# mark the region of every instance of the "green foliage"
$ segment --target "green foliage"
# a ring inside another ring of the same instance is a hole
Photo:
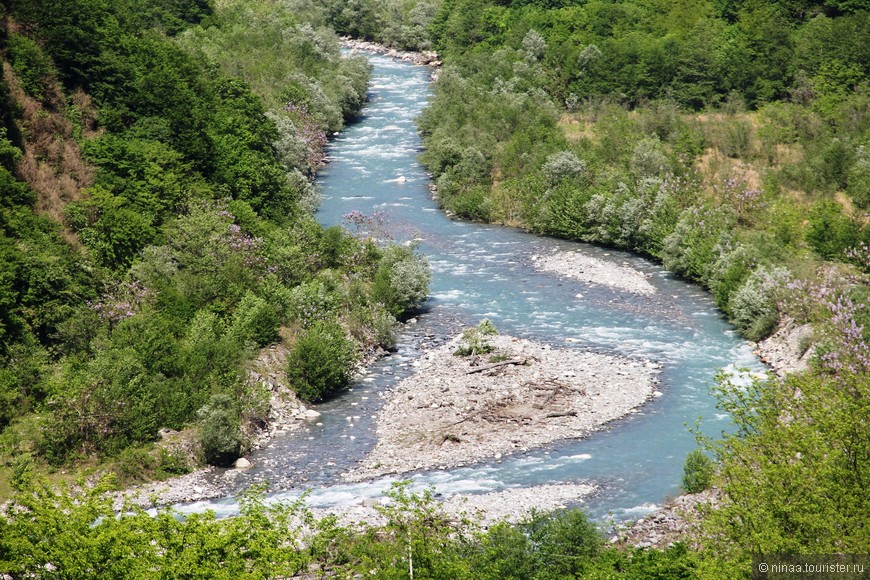
[[[715,466],[711,459],[701,450],[695,449],[688,454],[685,461],[683,471],[684,471],[681,484],[684,491],[691,494],[700,493],[709,487],[715,470]]]
[[[278,324],[279,320],[274,308],[263,299],[248,291],[237,305],[230,331],[241,342],[250,341],[259,346],[263,346],[278,340]]]
[[[0,148],[0,364],[0,429],[38,411],[43,426],[27,444],[52,465],[113,458],[124,478],[157,477],[188,468],[170,457],[159,458],[142,446],[154,440],[160,428],[179,429],[199,418],[208,460],[225,463],[240,449],[239,422],[257,400],[242,383],[244,364],[257,347],[279,340],[278,328],[293,316],[293,288],[314,278],[328,281],[334,305],[315,304],[312,319],[331,317],[340,310],[359,345],[392,341],[394,318],[372,298],[375,254],[356,263],[356,242],[337,228],[326,232],[303,213],[313,211],[310,172],[320,164],[326,131],[336,130],[363,105],[369,68],[364,58],[342,58],[334,34],[271,2],[212,2],[75,0],[68,2],[17,0],[9,8],[15,31],[8,37],[8,58],[24,91],[67,118],[95,108],[96,131],[74,133],[86,161],[95,168],[93,184],[80,195],[58,194],[64,214],[63,228],[32,211],[37,195],[14,176],[24,136],[41,139],[55,129],[51,116],[22,124],[20,107],[3,84]],[[37,155],[43,172],[69,173],[65,151]],[[419,278],[391,295],[398,310],[417,300]],[[219,398],[230,395],[238,403],[230,408]],[[400,271],[406,267],[399,258],[388,269]],[[324,268],[337,268],[334,274],[316,276]],[[306,106],[292,111],[288,99]],[[349,291],[351,268],[357,291]]]
[[[28,453],[23,453],[14,459],[12,467],[12,474],[10,478],[10,483],[13,488],[18,491],[23,492],[29,489],[34,479],[34,463],[32,455]]]
[[[55,490],[42,481],[31,492],[15,495],[15,508],[0,521],[0,564],[8,573],[18,576],[49,574],[62,577],[135,578],[154,576],[179,577],[195,573],[207,577],[255,578],[276,575],[291,577],[306,569],[311,559],[301,545],[299,521],[311,521],[310,515],[298,504],[266,507],[261,489],[254,489],[241,498],[241,517],[218,520],[212,512],[181,516],[169,509],[161,510],[154,516],[132,506],[119,518],[115,512],[111,497],[106,493],[113,485],[112,480],[104,479],[92,488],[84,483],[74,491],[69,489]]]
[[[398,318],[410,312],[424,301],[428,294],[428,287],[431,277],[431,272],[425,257],[415,252],[414,246],[398,245],[391,245],[386,248],[378,265],[374,278],[372,293],[374,300],[382,303],[392,315]]]
[[[567,510],[543,516],[536,514],[522,527],[528,534],[535,563],[535,567],[539,574],[544,571],[552,577],[569,577],[581,575],[591,567],[595,558],[601,551],[602,540],[594,524],[588,520],[581,510]]]
[[[465,329],[462,334],[462,344],[453,354],[457,356],[466,356],[486,354],[494,351],[495,347],[488,341],[488,337],[498,335],[498,331],[489,319],[484,319],[476,326]]]
[[[205,460],[210,464],[220,466],[229,466],[242,454],[244,447],[244,442],[239,426],[239,410],[236,404],[230,396],[219,394],[211,397],[206,405],[198,411],[198,415],[200,423],[200,440]]]
[[[348,385],[352,377],[357,356],[353,342],[346,335],[345,331],[336,323],[318,321],[301,334],[292,348],[288,361],[287,375],[292,387],[303,401],[316,402],[336,393]]]
[[[30,96],[38,100],[43,100],[47,98],[51,85],[55,80],[55,72],[50,59],[34,40],[21,34],[11,33],[8,38],[8,54],[14,73],[19,80],[24,91]]]
[[[108,491],[116,484],[106,477],[93,486],[56,489],[39,480],[27,492],[16,493],[0,523],[0,565],[12,575],[43,574],[48,568],[54,575],[100,577],[184,576],[194,570],[206,577],[266,577],[277,574],[290,577],[315,570],[328,570],[339,578],[375,573],[380,578],[408,578],[412,569],[414,577],[495,580],[532,580],[568,577],[661,579],[694,577],[696,558],[681,543],[664,550],[635,550],[628,552],[603,548],[601,536],[581,512],[574,510],[535,514],[531,519],[514,526],[500,522],[487,529],[462,516],[458,521],[443,511],[430,492],[412,493],[406,481],[395,484],[386,494],[389,502],[376,507],[385,523],[342,527],[332,515],[317,521],[303,503],[265,505],[262,487],[256,487],[241,496],[239,516],[218,520],[212,512],[184,516],[165,508],[152,515],[130,505],[117,517]]]
[[[543,175],[551,184],[556,185],[567,179],[576,179],[582,176],[586,170],[586,164],[581,160],[572,151],[564,151],[552,154],[548,157],[541,170]]]
[[[807,242],[820,257],[829,260],[842,258],[846,250],[856,246],[859,240],[859,229],[855,222],[843,213],[840,205],[832,201],[817,203],[809,214],[809,224],[805,234]]]
[[[147,451],[149,450],[139,447],[128,447],[119,454],[115,461],[115,471],[118,481],[122,485],[129,485],[149,480],[151,473],[157,468],[158,460]]]
[[[770,334],[778,322],[779,316],[776,304],[775,290],[784,284],[788,276],[788,271],[783,268],[777,268],[770,271],[764,268],[758,268],[748,276],[742,285],[731,295],[727,305],[727,311],[742,334],[750,340],[760,340]]]
[[[736,430],[713,446],[720,466],[719,478],[723,501],[707,515],[704,524],[709,550],[721,560],[749,573],[750,554],[794,553],[821,554],[833,552],[860,553],[868,549],[865,514],[870,507],[863,483],[868,476],[867,456],[870,451],[870,439],[864,426],[868,418],[867,390],[869,385],[867,373],[847,373],[834,376],[811,372],[737,386],[722,378],[718,388],[721,407],[732,416]]]

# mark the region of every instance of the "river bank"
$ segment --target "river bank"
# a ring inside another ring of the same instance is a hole
[[[659,364],[588,352],[577,349],[558,349],[542,343],[505,336],[487,338],[493,349],[488,355],[463,357],[453,354],[465,344],[461,336],[423,356],[416,364],[415,374],[403,380],[391,393],[377,419],[377,444],[359,467],[346,476],[348,480],[357,481],[389,474],[431,469],[444,469],[489,460],[500,460],[510,453],[527,451],[561,440],[581,437],[634,410],[654,394]]]
[[[714,509],[719,501],[719,489],[712,488],[697,494],[683,494],[669,500],[661,507],[619,531],[613,538],[614,543],[631,547],[664,549],[676,541],[695,542],[699,531],[699,525],[705,510]],[[795,372],[806,370],[813,352],[811,341],[813,332],[810,324],[799,325],[789,318],[780,321],[777,330],[768,337],[758,343],[755,352],[766,365],[779,377]]]
[[[362,51],[381,55],[417,65],[427,65],[433,67],[440,67],[442,63],[435,51],[424,51],[420,52],[408,51],[403,51],[380,44],[346,36],[340,38],[340,43],[342,47],[353,51]]]
[[[683,457],[696,444],[683,425],[701,414],[717,422],[706,385],[716,369],[736,359],[753,367],[749,348],[734,338],[706,298],[677,279],[655,276],[655,297],[609,296],[577,301],[575,285],[533,266],[530,255],[548,256],[556,250],[574,251],[571,245],[505,228],[447,219],[426,194],[426,173],[415,161],[420,148],[413,120],[428,97],[428,69],[372,56],[375,67],[371,101],[364,116],[345,130],[331,145],[332,162],[319,176],[324,200],[317,217],[325,225],[340,225],[348,212],[389,211],[389,226],[419,238],[419,250],[428,256],[434,270],[432,296],[419,322],[449,317],[462,321],[460,327],[487,316],[513,335],[531,337],[636,360],[650,360],[665,364],[660,376],[666,395],[618,427],[576,441],[564,440],[551,444],[554,450],[573,449],[557,458],[544,453],[505,452],[500,460],[463,470],[414,474],[415,485],[432,485],[438,490],[472,494],[558,482],[600,483],[599,490],[585,501],[591,517],[637,518],[635,507],[660,501],[674,486]],[[248,485],[270,480],[270,491],[291,499],[304,488],[311,488],[320,505],[344,505],[383,494],[384,481],[343,484],[341,479],[375,444],[375,421],[384,395],[417,367],[409,367],[421,354],[459,330],[427,329],[435,338],[374,370],[341,403],[316,408],[323,416],[300,423],[304,430],[275,438],[251,458],[254,468],[204,473],[205,479],[235,482],[216,494],[191,476],[189,485],[204,488],[199,497],[224,497]],[[592,253],[597,259],[622,266],[635,260],[617,251]],[[231,500],[195,506],[231,515]]]
[[[594,492],[596,488],[588,484],[549,484],[522,488],[514,488],[493,492],[477,494],[455,494],[443,496],[437,494],[433,496],[433,502],[446,515],[454,520],[467,519],[483,526],[489,526],[503,520],[513,523],[519,522],[528,517],[533,510],[549,511],[582,505],[584,499]],[[393,502],[386,498],[381,501],[373,500],[366,500],[355,506],[336,508],[311,508],[312,513],[318,518],[334,515],[342,525],[364,524],[377,526],[387,524],[386,518],[375,506],[388,506]]]
[[[243,434],[250,442],[250,449],[239,458],[231,469],[223,469],[212,466],[201,467],[187,474],[162,481],[155,481],[132,486],[115,494],[116,509],[120,509],[125,501],[140,507],[149,507],[205,500],[223,497],[232,492],[233,482],[240,474],[254,465],[252,455],[255,451],[267,447],[275,437],[302,430],[306,424],[318,421],[321,416],[315,405],[309,405],[300,400],[291,387],[286,375],[287,359],[289,352],[283,344],[275,344],[264,348],[250,364],[247,377],[249,386],[259,388],[268,393],[268,407],[265,414],[243,425]],[[199,450],[198,444],[190,439],[191,433],[182,434],[168,431],[161,433],[161,441],[157,444],[173,453],[188,457],[188,461],[196,461]],[[367,374],[369,367],[389,353],[381,348],[370,347],[366,349],[355,371],[356,380],[361,379]]]

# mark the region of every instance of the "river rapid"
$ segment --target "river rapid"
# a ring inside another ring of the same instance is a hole
[[[413,370],[413,361],[426,349],[443,343],[461,328],[489,318],[502,333],[543,342],[562,348],[575,348],[661,363],[659,395],[635,412],[586,437],[468,467],[410,474],[415,489],[433,486],[437,494],[470,494],[555,483],[590,483],[598,490],[581,505],[594,518],[636,519],[678,493],[684,457],[697,445],[689,427],[701,417],[701,431],[713,436],[728,428],[728,417],[717,410],[710,389],[718,369],[764,371],[764,367],[752,353],[752,345],[740,339],[703,290],[679,280],[651,261],[629,254],[578,243],[535,236],[516,229],[450,220],[430,197],[428,175],[417,159],[422,145],[414,122],[430,97],[430,69],[375,55],[369,57],[374,68],[369,101],[360,118],[332,141],[328,151],[330,162],[317,177],[324,198],[317,218],[325,225],[344,224],[348,212],[384,213],[383,230],[398,241],[418,240],[420,252],[428,257],[433,273],[429,300],[414,322],[406,325],[395,353],[373,365],[349,392],[316,408],[323,415],[300,430],[279,436],[251,457],[256,466],[233,477],[237,492],[259,481],[269,481],[271,500],[292,500],[308,489],[307,504],[316,507],[351,506],[382,495],[396,477],[358,483],[342,483],[342,478],[374,445],[374,418],[390,388]],[[575,251],[647,274],[656,293],[644,295],[569,279],[534,268],[535,258],[561,250]],[[233,498],[176,506],[182,513],[210,509],[227,516],[238,509]]]

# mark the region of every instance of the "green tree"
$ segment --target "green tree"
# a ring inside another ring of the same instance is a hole
[[[316,402],[336,393],[347,386],[350,382],[357,357],[353,343],[346,335],[345,331],[335,322],[317,321],[300,335],[294,345],[288,358],[287,376],[293,388],[303,401]]]

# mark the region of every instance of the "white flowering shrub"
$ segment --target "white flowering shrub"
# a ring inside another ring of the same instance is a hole
[[[789,274],[788,270],[782,267],[774,268],[760,267],[751,273],[742,285],[731,297],[728,304],[728,310],[732,320],[744,336],[752,340],[759,340],[767,336],[777,323],[778,315],[776,304],[776,289],[783,285]]]
[[[568,179],[575,179],[583,176],[586,171],[586,164],[572,152],[568,151],[562,151],[549,155],[542,167],[542,172],[545,177],[552,185]]]

